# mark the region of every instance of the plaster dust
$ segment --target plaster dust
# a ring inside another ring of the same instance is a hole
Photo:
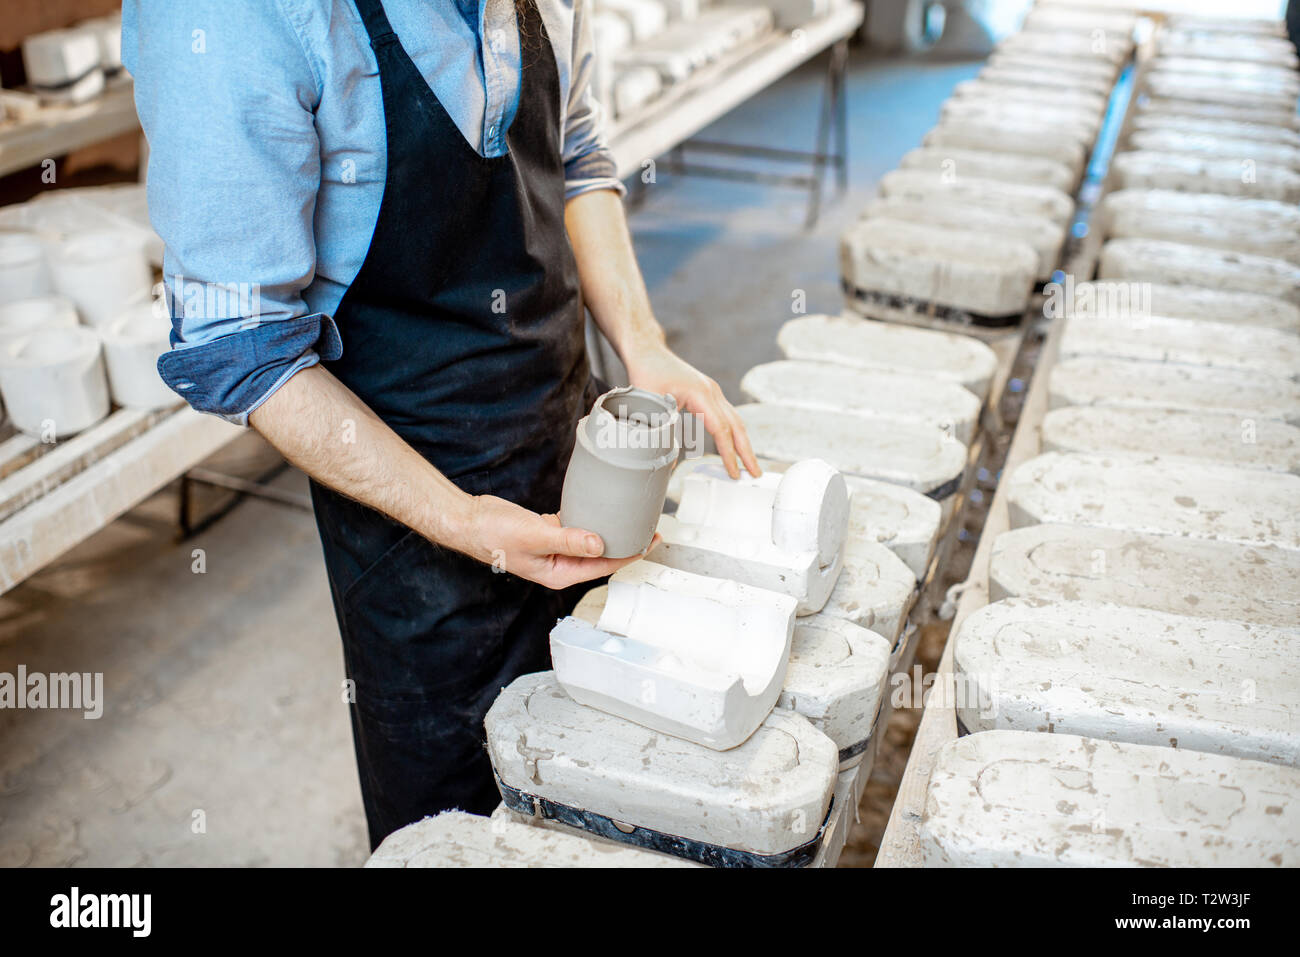
[[[84,721],[78,712],[3,711],[0,762],[0,856],[4,863],[355,866],[366,860],[367,848],[346,709],[339,704],[342,659],[314,523],[309,515],[251,499],[190,542],[174,543],[176,494],[173,486],[0,600],[0,670],[14,671],[19,662],[48,671],[104,671],[109,720]],[[828,193],[815,229],[802,229],[808,193],[797,189],[669,175],[662,165],[630,221],[643,272],[673,348],[716,378],[733,402],[742,401],[738,380],[753,365],[782,358],[774,339],[797,294],[813,310],[838,310],[842,301],[837,264],[838,235],[875,194],[877,180],[920,141],[955,84],[976,74],[978,63],[875,60],[853,48],[848,79],[850,191],[841,199]],[[826,60],[822,56],[701,133],[706,138],[811,148]],[[868,866],[910,738],[911,711],[897,709],[842,864]],[[212,466],[253,480],[270,464],[233,448]],[[207,835],[191,833],[191,814],[206,810]],[[305,494],[303,477],[291,473],[276,484]],[[193,548],[206,550],[206,574],[193,573]],[[619,366],[608,356],[607,381],[619,381]]]

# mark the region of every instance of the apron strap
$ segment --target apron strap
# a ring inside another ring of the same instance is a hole
[[[381,0],[354,0],[355,5],[362,19],[373,49],[396,42],[397,38],[384,9]]]

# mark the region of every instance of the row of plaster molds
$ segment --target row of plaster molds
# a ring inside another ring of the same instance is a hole
[[[447,811],[409,825],[389,834],[363,866],[370,868],[635,868],[692,867],[691,863],[671,856],[589,839],[579,835],[530,826],[497,812],[490,818],[459,811]]]
[[[983,400],[987,397],[996,367],[996,357],[987,345],[971,337],[872,320],[850,315],[834,316],[814,314],[787,321],[778,332],[777,345],[787,358],[839,364],[871,373],[901,373],[933,378],[959,384]]]
[[[821,459],[804,459],[784,471],[754,477],[745,472],[733,481],[721,466],[696,467],[683,479],[681,497],[674,515],[662,515],[657,526],[661,540],[647,557],[685,572],[732,580],[789,596],[797,602],[799,615],[811,614],[823,608],[839,576],[849,520],[849,494],[842,474]]]
[[[1239,62],[1253,62],[1273,64],[1294,69],[1300,64],[1294,48],[1285,38],[1264,36],[1225,36],[1216,33],[1194,32],[1169,32],[1156,37],[1156,49],[1159,56],[1177,56],[1201,59],[1220,59]]]
[[[1121,318],[1076,317],[1066,320],[1060,343],[1060,357],[1092,356],[1261,372],[1282,379],[1300,375],[1300,336],[1291,332],[1261,327],[1204,320],[1153,316]]]
[[[71,104],[83,103],[100,94],[105,87],[105,76],[101,66],[101,47],[99,38],[93,31],[70,28],[32,34],[23,41],[22,50],[24,65],[28,81],[44,101]]]
[[[1120,65],[1126,60],[1134,45],[1131,35],[1102,31],[1099,35],[1093,31],[1037,31],[1031,30],[1011,34],[999,43],[996,51],[1007,53],[1018,52],[1050,57],[1077,57],[1105,62],[1112,65],[1117,72]]]
[[[607,601],[595,625],[573,615],[560,621],[551,632],[550,647],[557,682],[577,702],[716,750],[728,750],[746,741],[771,710],[780,694],[789,656],[796,602],[788,596],[731,580],[708,578],[644,560],[621,569],[610,581]]]
[[[737,408],[745,423],[755,454],[791,463],[818,455],[843,473],[892,482],[923,493],[943,504],[954,496],[966,465],[967,447],[939,428],[827,411],[810,416],[809,410],[777,404],[745,404]]]
[[[737,853],[757,856],[748,863],[801,864],[812,859],[830,803],[839,765],[836,745],[803,717],[785,709],[774,709],[750,738],[734,750],[720,752],[578,704],[564,692],[550,671],[517,678],[495,701],[485,719],[488,751],[507,806],[524,814],[554,818],[613,839],[714,864],[735,862]]]
[[[74,328],[79,324],[75,308],[70,301],[62,297],[49,295],[13,301],[0,306],[0,346],[13,339],[46,328]]]
[[[62,242],[51,254],[50,263],[55,290],[74,302],[83,321],[92,326],[101,326],[118,316],[129,304],[149,296],[152,286],[152,271],[142,242],[133,234],[122,231],[102,230],[75,235]]]
[[[77,433],[103,419],[109,413],[109,393],[100,338],[91,330],[80,327],[47,327],[12,339],[0,346],[0,391],[12,422],[20,431],[47,439],[52,435],[60,439]]]
[[[858,221],[840,236],[841,275],[851,288],[939,305],[992,317],[1016,315],[1025,309],[1038,272],[1039,257],[1033,246],[1022,239],[883,218]]]
[[[946,122],[984,123],[1022,128],[1027,126],[1047,124],[1049,128],[1044,130],[1042,135],[1064,136],[1085,148],[1089,146],[1100,126],[1101,116],[1088,105],[1068,103],[1057,107],[1049,107],[1045,104],[1000,96],[962,96],[949,98],[941,108],[941,119]],[[981,147],[1026,155],[1027,151],[1020,148],[1012,149],[1005,143]],[[1077,172],[1072,153],[1069,158],[1054,158]],[[1073,185],[1067,185],[1064,189],[1072,191]]]
[[[1103,603],[1071,602],[1046,604],[1013,598],[984,607],[965,620],[954,639],[954,669],[965,692],[957,702],[957,715],[968,731],[1013,730],[1083,735],[1102,740],[1172,747],[1290,765],[1300,764],[1300,723],[1293,717],[1300,707],[1300,629],[1182,616]]]
[[[1168,189],[1194,193],[1216,193],[1289,203],[1300,201],[1300,174],[1283,166],[1264,164],[1244,165],[1244,158],[1225,158],[1187,153],[1136,150],[1117,154],[1111,161],[1117,187],[1123,189]]]
[[[1187,133],[1167,130],[1133,131],[1128,140],[1131,149],[1158,152],[1183,153],[1235,160],[1240,164],[1247,161],[1294,170],[1300,169],[1300,148],[1292,146],[1255,140],[1234,139],[1214,134]]]
[[[1274,64],[1251,62],[1234,62],[1225,60],[1172,56],[1161,56],[1151,61],[1150,69],[1163,73],[1176,74],[1196,74],[1209,75],[1230,83],[1240,79],[1249,82],[1263,82],[1300,93],[1300,77],[1292,69]]]
[[[947,431],[963,444],[969,444],[973,436],[982,404],[979,398],[960,384],[916,375],[893,373],[873,373],[869,379],[859,370],[830,363],[793,360],[781,360],[756,366],[747,372],[740,382],[741,392],[751,400],[821,411],[836,411],[922,424]]]
[[[1111,84],[1105,81],[1071,74],[1037,70],[1022,66],[997,66],[989,65],[982,68],[976,79],[1009,85],[1035,85],[1052,89],[1069,90],[1077,90],[1105,97],[1110,94]]]
[[[1294,205],[1273,201],[1206,193],[1190,193],[1165,190],[1124,189],[1109,194],[1102,202],[1103,229],[1108,237],[1153,239],[1232,250],[1300,263],[1300,209]]]
[[[1283,22],[1275,19],[1265,18],[1202,16],[1194,14],[1168,14],[1163,21],[1166,31],[1177,34],[1189,34],[1204,33],[1232,35],[1241,34],[1285,37],[1285,27]]]
[[[1167,114],[1148,110],[1135,113],[1132,125],[1133,131],[1168,131],[1199,135],[1220,136],[1231,139],[1280,144],[1300,148],[1300,131],[1280,125],[1224,119],[1201,118],[1176,114]]]
[[[1279,107],[1237,104],[1211,103],[1172,97],[1147,97],[1137,102],[1138,117],[1147,114],[1252,123],[1276,126],[1293,130],[1300,130],[1300,116]]]
[[[928,202],[903,198],[878,198],[867,205],[861,214],[864,220],[880,219],[913,223],[941,229],[983,234],[1007,240],[1027,243],[1034,249],[1037,257],[1037,279],[1045,282],[1055,272],[1065,238],[1065,231],[1058,223],[1044,217],[1027,214],[1011,214],[982,207],[936,199]]]
[[[1068,305],[1071,316],[1092,316],[1121,318],[1152,315],[1254,325],[1300,333],[1300,306],[1271,296],[1188,285],[1175,285],[1142,281],[1136,284],[1119,281],[1092,281],[1074,284],[1072,298]]]
[[[1121,238],[1108,241],[1102,248],[1098,278],[1192,284],[1219,289],[1268,295],[1300,305],[1300,265],[1285,260],[1237,252],[1158,240]]]
[[[114,400],[120,405],[130,408],[161,409],[177,404],[180,398],[161,379],[157,370],[158,358],[170,349],[171,323],[162,304],[149,301],[133,305],[99,328],[103,341],[110,388]]]
[[[1223,541],[1300,551],[1300,475],[1206,464],[1191,468],[1180,462],[1164,462],[1157,457],[1120,454],[1045,453],[1018,466],[1006,485],[1011,527],[1042,523],[1073,524]]]
[[[1044,185],[1065,191],[1073,188],[1073,173],[1065,164],[1044,158],[1002,151],[954,149],[937,149],[922,147],[908,151],[900,160],[899,168],[925,171],[943,180],[969,176],[1006,182]]]
[[[1059,866],[1193,867],[1198,866],[1295,866],[1300,863],[1300,770],[1227,756],[1096,740],[1074,735],[991,730],[950,741],[937,755],[920,827],[921,858],[926,866],[1042,867]]]
[[[776,705],[803,715],[834,742],[839,752],[841,767],[855,766],[860,760],[875,723],[889,670],[891,644],[882,636],[846,620],[820,613],[795,620],[788,665]],[[600,586],[586,593],[574,610],[573,617],[595,626],[602,616],[608,600],[609,586]]]
[[[52,291],[45,255],[45,247],[35,234],[15,231],[11,232],[0,232],[0,305],[12,302],[50,295]]]
[[[1224,542],[1074,525],[1044,524],[1004,532],[994,542],[989,565],[989,592],[991,600],[1018,597],[1041,601],[1082,600],[1102,602],[1185,615],[1293,627],[1300,619],[1300,554],[1274,547],[1252,548]]]
[[[1069,56],[1059,56],[1045,52],[1014,50],[996,50],[987,61],[989,65],[1000,68],[1058,71],[1077,76],[1090,83],[1100,80],[1113,83],[1118,73],[1117,65],[1111,61],[1101,57]]]
[[[916,170],[894,170],[884,175],[880,182],[880,194],[886,197],[925,201],[943,200],[981,206],[1014,214],[1042,216],[1065,225],[1071,220],[1075,206],[1069,195],[1060,190],[1040,185],[1010,183],[974,177],[960,177],[950,182]]]
[[[1094,135],[1085,124],[1063,121],[1002,118],[996,113],[991,117],[981,117],[977,111],[967,115],[945,117],[922,138],[923,146],[937,149],[950,148],[989,150],[1000,147],[1009,151],[1048,159],[1066,164],[1077,178],[1081,175],[1088,156],[1088,146]]]
[[[1133,408],[1181,410],[1191,412],[1219,412],[1238,415],[1245,419],[1274,419],[1300,426],[1300,387],[1292,380],[1239,370],[1114,359],[1082,357],[1060,361],[1052,366],[1048,383],[1051,408],[1094,405]]]
[[[1026,86],[1021,83],[997,80],[982,75],[975,78],[958,82],[953,89],[952,99],[972,98],[985,100],[1019,102],[1050,110],[1058,106],[1080,109],[1087,114],[1100,119],[1108,100],[1108,95],[1092,90],[1063,87],[1051,87],[1041,88],[1036,85]]]
[[[924,578],[936,545],[943,511],[938,503],[922,494],[895,484],[846,474],[844,478],[850,494],[849,541],[875,542],[886,547],[910,569],[918,582]],[[667,498],[675,505],[680,499],[685,477],[697,468],[722,465],[717,455],[706,455],[680,462],[669,484]],[[789,465],[759,456],[758,463],[764,472],[783,472]]]
[[[1041,451],[1101,453],[1110,451],[1135,454],[1150,453],[1166,460],[1200,464],[1215,464],[1300,474],[1300,429],[1275,420],[1249,418],[1229,413],[1196,413],[1158,409],[1132,409],[1112,407],[1075,407],[1050,410],[1041,423]]]
[[[1022,30],[1034,32],[1070,30],[1083,32],[1091,35],[1091,31],[1100,29],[1119,37],[1131,37],[1137,25],[1137,17],[1131,11],[1095,9],[1090,7],[1058,6],[1047,4],[1037,4],[1029,9],[1022,23]]]
[[[1266,79],[1227,78],[1208,74],[1180,73],[1153,70],[1144,76],[1144,87],[1154,97],[1185,99],[1230,105],[1243,105],[1254,108],[1296,109],[1296,93],[1291,85]]]
[[[584,529],[602,536],[605,557],[622,558],[643,553],[653,539],[655,522],[662,509],[665,489],[681,447],[681,420],[675,399],[630,386],[610,390],[596,399],[589,414],[578,421],[574,447],[566,470],[559,516],[563,526]]]

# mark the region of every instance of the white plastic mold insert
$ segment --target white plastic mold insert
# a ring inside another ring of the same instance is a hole
[[[1300,724],[1294,718],[1300,703],[1300,630],[1192,617],[1094,602],[1043,603],[1012,598],[979,609],[962,623],[955,640],[955,668],[964,694],[958,698],[958,717],[969,731],[1001,729],[1082,735],[1103,740],[1179,748],[1291,765],[1300,764]]]
[[[630,721],[578,704],[562,690],[551,671],[520,677],[502,692],[485,717],[488,749],[507,807],[530,816],[540,814],[621,842],[673,852],[702,863],[801,866],[814,859],[836,779],[839,761],[835,744],[803,717],[785,709],[773,709],[758,730],[740,747],[723,752],[651,730]]]
[[[991,731],[959,738],[941,749],[932,775],[920,831],[922,859],[926,866],[1168,866],[1296,866],[1300,861],[1300,770],[1227,756],[1094,740],[1073,735]]]
[[[1005,532],[994,541],[989,568],[990,599],[1021,597],[1046,601],[1079,600],[1105,602],[1184,615],[1293,627],[1300,619],[1300,554],[1276,548],[1250,548],[1230,543],[1091,527],[1043,524]]]

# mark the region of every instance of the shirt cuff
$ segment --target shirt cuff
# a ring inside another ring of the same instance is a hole
[[[617,177],[617,166],[612,154],[606,147],[600,147],[570,159],[565,164],[566,200],[571,199],[578,195],[598,189],[611,189],[621,194],[625,193],[625,188]]]
[[[164,382],[198,411],[213,414],[241,426],[247,425],[249,414],[262,404],[295,373],[322,360],[330,361],[342,356],[342,342],[333,318],[325,314],[314,314],[289,320],[278,320],[250,327],[206,343],[172,350],[160,356],[157,369]]]

